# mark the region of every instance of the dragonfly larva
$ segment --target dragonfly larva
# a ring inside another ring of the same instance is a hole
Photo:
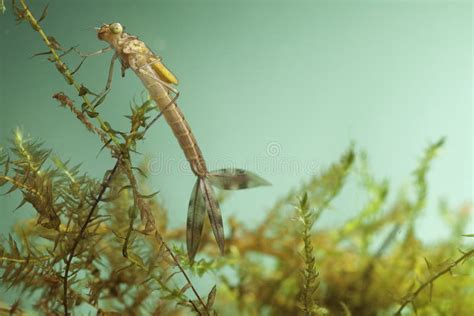
[[[212,186],[222,189],[229,190],[245,189],[269,184],[268,182],[255,174],[243,169],[228,168],[209,172],[200,149],[192,132],[182,112],[176,104],[176,100],[179,94],[173,86],[178,84],[178,80],[172,72],[163,64],[162,60],[149,49],[146,44],[135,36],[126,33],[120,23],[103,24],[97,31],[99,39],[107,42],[115,52],[114,56],[120,59],[123,71],[128,68],[132,69],[145,86],[151,98],[156,102],[157,106],[170,126],[182,149],[197,179],[190,197],[187,222],[187,249],[189,258],[192,262],[198,249],[202,233],[204,219],[207,211],[213,232],[221,253],[224,253],[224,235],[222,217]]]

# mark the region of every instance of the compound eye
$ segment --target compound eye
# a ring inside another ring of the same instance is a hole
[[[115,34],[119,34],[123,32],[123,28],[121,24],[119,23],[112,23],[109,27],[112,33]]]

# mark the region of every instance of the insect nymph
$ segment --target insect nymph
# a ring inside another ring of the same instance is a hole
[[[187,225],[187,249],[189,258],[192,262],[199,247],[206,211],[209,218],[214,235],[221,252],[224,253],[224,236],[222,216],[212,186],[222,189],[229,190],[245,189],[263,185],[269,185],[268,182],[255,174],[245,170],[232,168],[208,171],[204,158],[193,134],[182,112],[176,103],[179,93],[173,86],[178,84],[177,78],[163,63],[160,58],[149,49],[146,44],[135,36],[125,33],[121,23],[103,24],[97,31],[99,40],[106,41],[115,52],[114,58],[120,58],[123,72],[130,67],[142,82],[174,133],[194,174],[198,177],[192,191],[189,203]]]

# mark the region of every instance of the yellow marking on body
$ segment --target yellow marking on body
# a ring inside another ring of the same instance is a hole
[[[162,80],[168,83],[176,85],[178,84],[178,80],[174,74],[162,63],[158,60],[152,64],[153,71],[154,70],[160,78]]]

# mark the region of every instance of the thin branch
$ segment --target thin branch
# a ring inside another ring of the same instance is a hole
[[[432,284],[436,280],[445,274],[449,272],[455,267],[466,260],[470,257],[474,255],[474,249],[469,250],[471,251],[466,252],[456,260],[440,271],[432,276],[427,281],[423,283],[412,293],[408,295],[399,308],[394,314],[394,316],[399,316],[405,307],[409,304],[413,302],[423,289]]]
[[[69,252],[69,255],[66,261],[65,268],[63,284],[63,297],[64,315],[68,316],[68,303],[67,299],[68,293],[68,282],[70,266],[75,254],[75,252],[79,244],[83,237],[88,225],[91,221],[92,217],[96,210],[99,203],[102,199],[104,194],[107,189],[121,162],[121,157],[118,157],[114,167],[109,173],[102,183],[100,190],[97,196],[94,201],[85,221],[81,227],[78,235],[74,241],[74,243]]]
[[[196,289],[193,285],[189,277],[180,263],[178,259],[174,253],[171,249],[167,244],[161,235],[158,231],[156,231],[155,236],[164,246],[172,258],[174,262],[184,277],[186,281],[189,285],[194,294],[207,313],[209,313],[207,306],[202,299]],[[199,314],[202,314],[199,312],[198,310]]]

